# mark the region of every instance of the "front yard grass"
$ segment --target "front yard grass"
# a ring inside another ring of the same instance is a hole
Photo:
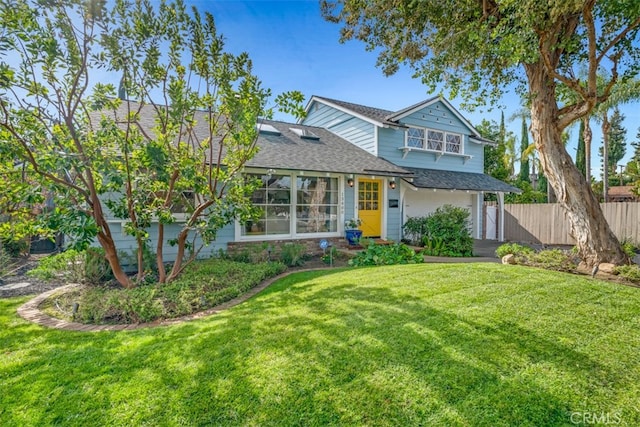
[[[640,425],[640,290],[572,275],[517,266],[490,264],[420,264],[410,265],[297,273],[280,280],[252,299],[221,314],[169,327],[117,332],[80,333],[45,329],[18,318],[14,310],[27,298],[0,300],[0,426],[55,425],[366,425],[527,426],[589,424],[594,420],[619,420],[621,425]]]

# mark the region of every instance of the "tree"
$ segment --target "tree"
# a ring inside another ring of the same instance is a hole
[[[487,98],[497,99],[505,87],[515,84],[521,89],[531,106],[531,130],[545,174],[567,214],[580,256],[590,266],[603,262],[624,263],[630,261],[606,222],[598,202],[584,177],[576,168],[562,143],[562,133],[572,123],[588,115],[598,103],[604,102],[618,82],[637,74],[636,62],[640,54],[637,41],[640,22],[640,2],[614,0],[598,3],[594,0],[579,2],[543,2],[528,0],[518,3],[489,0],[471,2],[458,0],[431,2],[373,0],[365,3],[355,0],[332,1],[324,0],[322,4],[323,16],[333,22],[342,22],[341,40],[358,39],[364,42],[369,50],[379,50],[378,63],[386,74],[392,74],[403,64],[410,65],[433,92],[443,81],[453,97],[461,95],[472,105],[483,104]],[[576,102],[559,105],[557,89],[560,82],[578,95]],[[602,67],[609,67],[611,77],[601,93],[596,90],[597,72]],[[577,78],[573,68],[582,67],[588,70],[586,79]]]
[[[530,172],[529,155],[526,154],[529,147],[529,143],[527,123],[525,118],[523,116],[522,121],[521,133],[520,150],[520,167],[519,180],[523,182],[530,182]]]
[[[575,163],[578,170],[586,177],[586,154],[584,133],[585,127],[585,123],[581,119],[580,123],[578,135],[578,141],[577,146],[576,159]]]
[[[484,150],[484,172],[489,175],[497,179],[505,181],[510,180],[510,172],[508,165],[505,161],[506,157],[506,148],[505,144],[506,134],[504,128],[499,126],[493,121],[483,120],[476,128],[481,136],[497,143],[495,146],[485,145]]]
[[[610,177],[616,175],[618,163],[623,158],[626,153],[626,129],[621,125],[624,119],[624,115],[620,113],[619,109],[616,106],[610,120],[606,114],[602,123],[607,123],[603,129],[606,133],[607,143],[600,147],[599,152],[603,160],[603,171],[606,166],[607,172],[604,176],[607,177],[606,187],[610,185]],[[606,157],[604,154],[604,147],[607,147]],[[606,158],[606,165],[604,160]]]
[[[217,35],[212,15],[187,12],[182,2],[153,4],[144,0],[135,1],[117,0],[107,7],[106,2],[77,0],[50,3],[44,8],[38,1],[18,0],[3,3],[0,13],[3,31],[0,46],[0,137],[6,148],[0,152],[0,166],[6,172],[11,162],[23,164],[37,194],[53,196],[56,209],[44,216],[50,229],[60,229],[73,238],[77,246],[85,248],[94,237],[101,245],[117,280],[126,288],[136,285],[123,271],[107,212],[123,220],[125,232],[136,238],[139,279],[143,273],[142,261],[151,226],[157,227],[157,265],[160,281],[173,280],[198,253],[199,245],[212,241],[221,227],[237,218],[244,221],[255,213],[246,196],[254,188],[237,173],[255,152],[257,118],[271,115],[266,105],[270,95],[254,74],[247,54],[233,55],[225,52],[222,36]],[[168,240],[177,245],[177,259],[168,275],[164,270],[163,249]],[[122,76],[120,88],[98,81],[97,69]],[[178,223],[175,206],[183,207],[184,220],[176,236],[164,236],[165,226]],[[299,94],[278,98],[287,108],[298,111]],[[13,182],[0,192],[16,192]]]

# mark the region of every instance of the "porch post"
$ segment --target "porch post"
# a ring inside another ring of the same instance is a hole
[[[497,195],[498,205],[498,215],[499,219],[498,226],[498,241],[503,243],[504,239],[504,211],[505,213],[504,206],[504,193],[498,191]]]

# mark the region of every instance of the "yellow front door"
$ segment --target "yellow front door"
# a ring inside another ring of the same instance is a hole
[[[360,228],[363,232],[363,237],[381,237],[382,188],[382,181],[373,179],[359,179],[358,184],[358,216],[362,222]]]

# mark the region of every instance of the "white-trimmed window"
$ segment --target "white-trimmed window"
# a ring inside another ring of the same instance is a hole
[[[409,127],[406,133],[405,145],[407,148],[441,152],[442,153],[463,154],[463,138],[461,134],[445,132],[443,131],[425,128]]]
[[[247,178],[258,179],[261,183],[260,187],[255,190],[251,198],[254,205],[261,208],[263,214],[258,220],[247,222],[241,229],[241,236],[245,237],[254,236],[298,236],[302,235],[334,233],[338,233],[339,181],[335,177],[287,174],[266,174],[248,173]]]
[[[419,128],[415,128],[411,127],[407,129],[407,138],[406,143],[407,147],[425,149],[425,129]]]

